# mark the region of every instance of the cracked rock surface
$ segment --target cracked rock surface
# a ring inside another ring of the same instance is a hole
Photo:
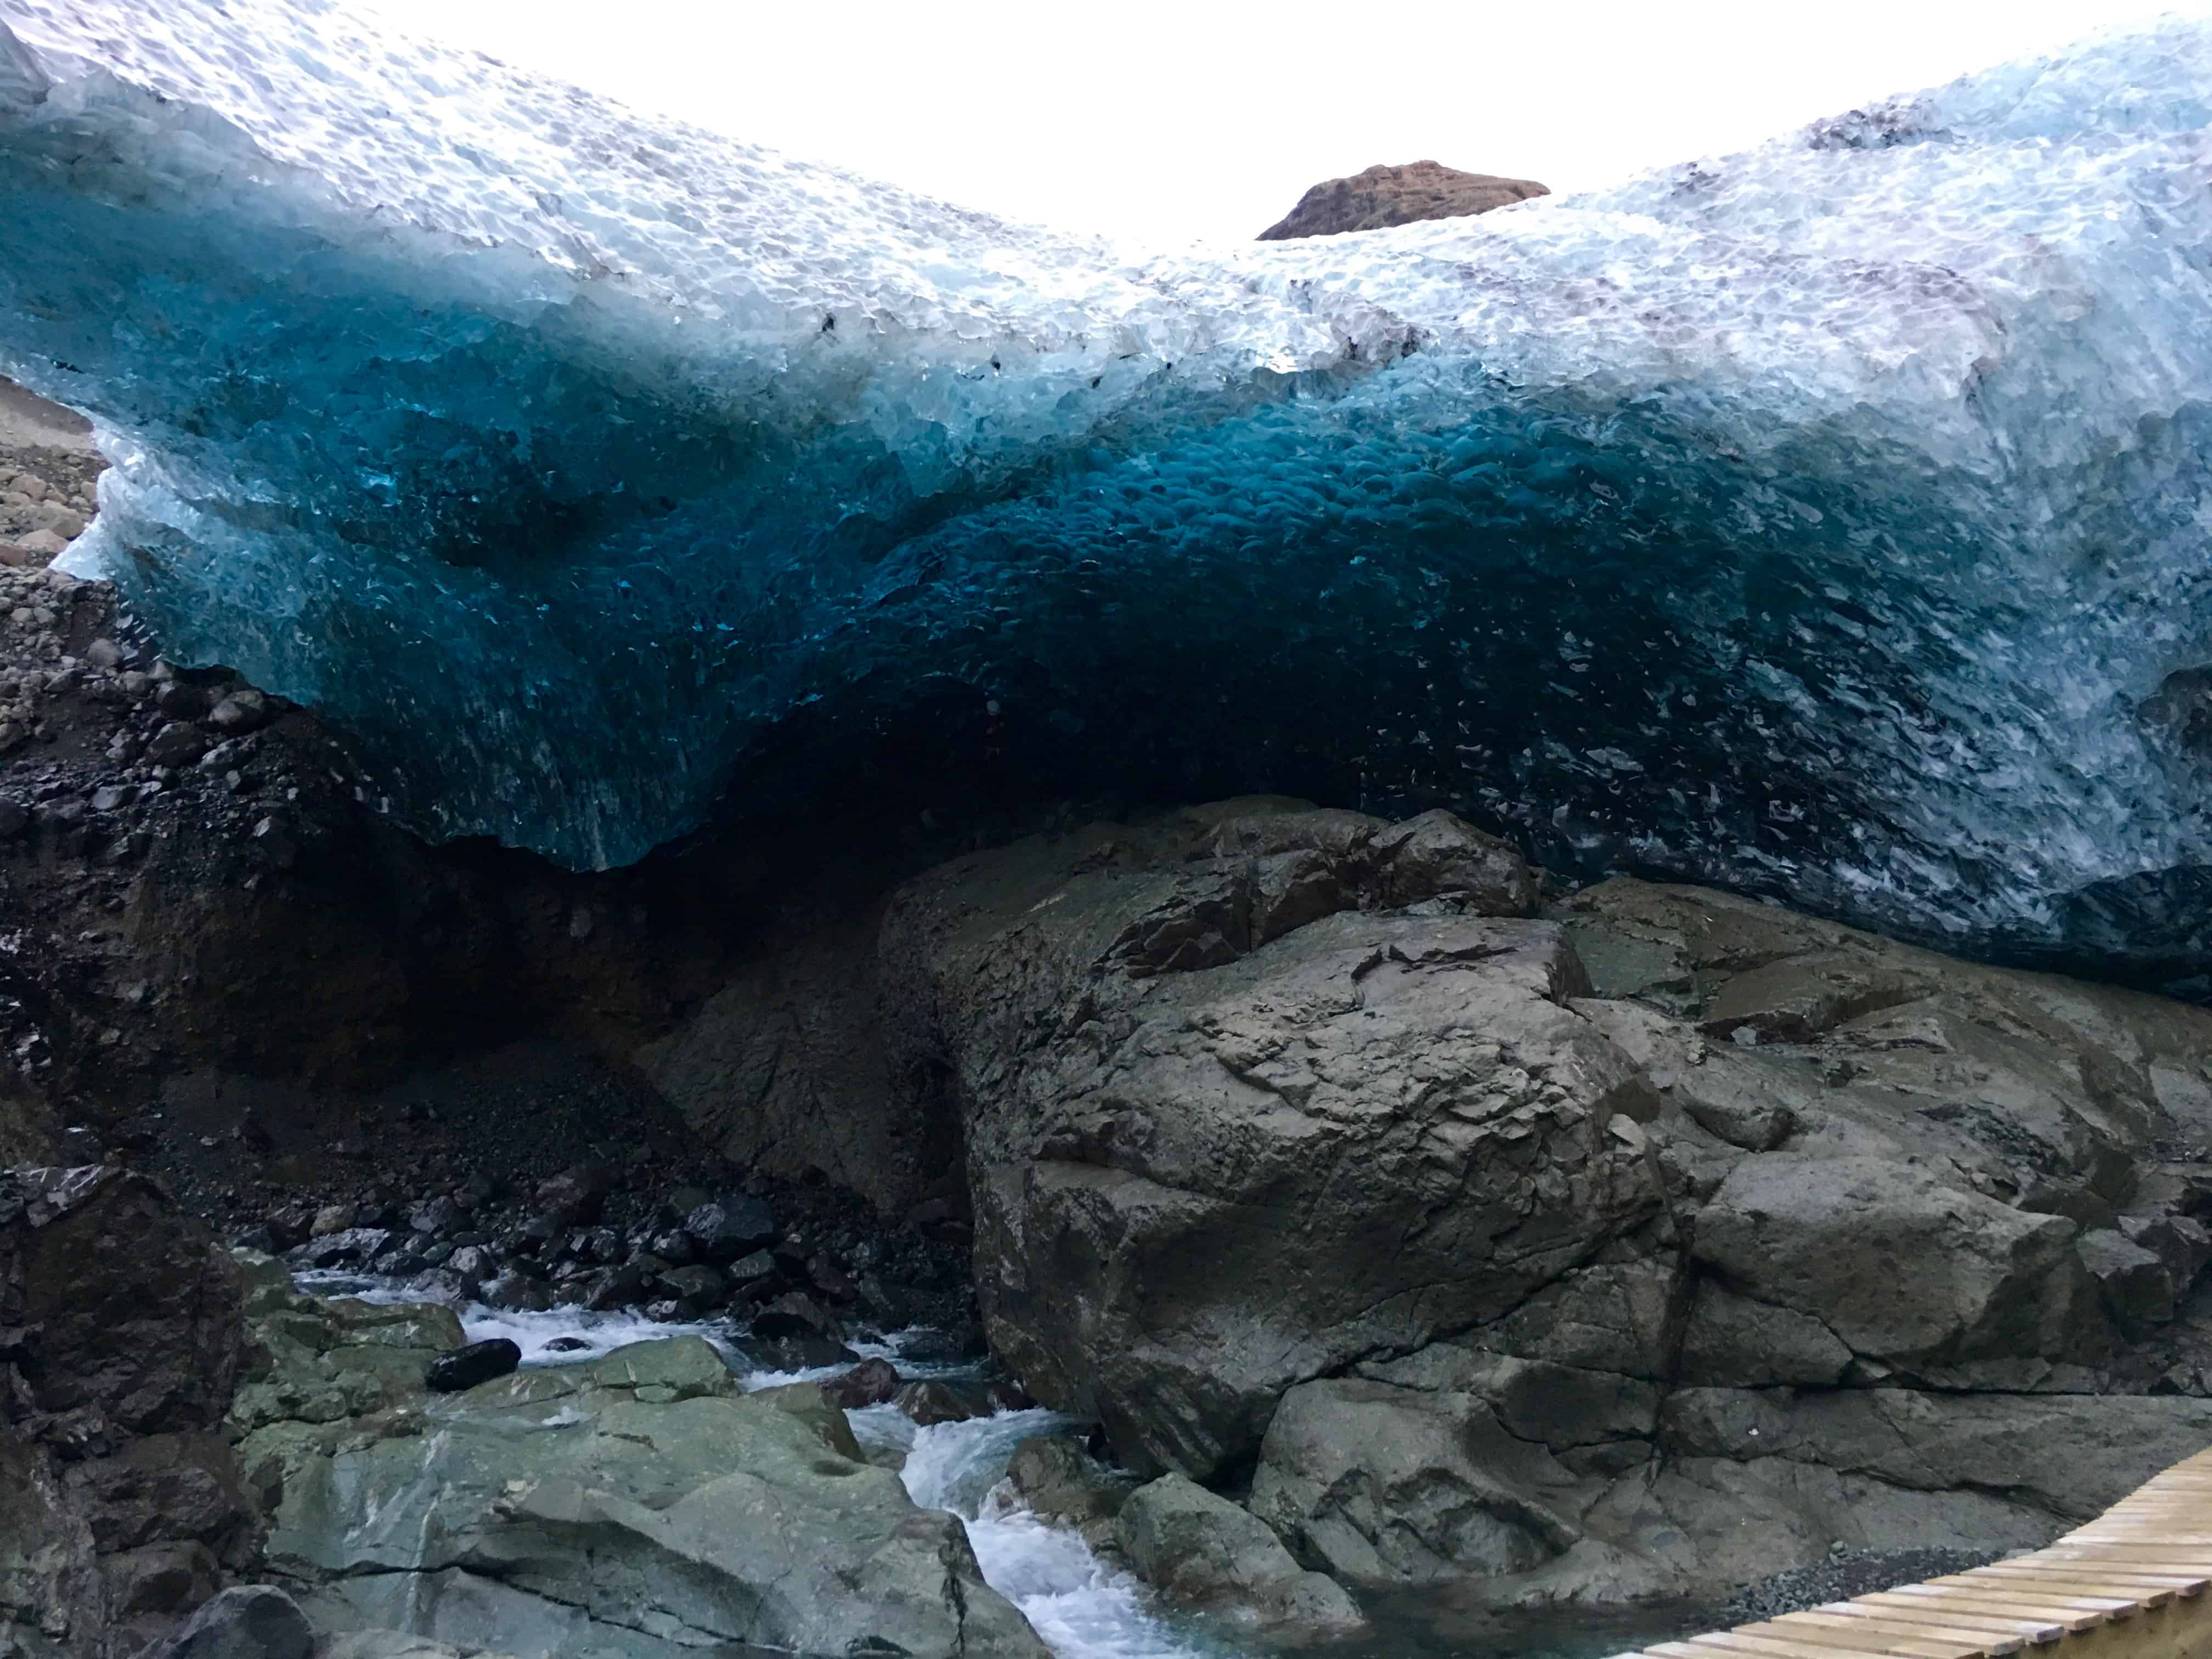
[[[1547,903],[1513,854],[1441,812],[1406,825],[1265,799],[1031,840],[950,863],[902,890],[889,907],[881,955],[894,1053],[961,1115],[976,1216],[978,1295],[994,1348],[1047,1404],[1101,1418],[1123,1458],[1243,1496],[1304,1565],[1370,1585],[1465,1580],[1495,1601],[1703,1595],[1842,1551],[2038,1546],[2212,1438],[2212,1294],[2200,1273],[2212,1251],[2212,1013],[2124,990],[1968,964],[1749,900],[1620,878]]]

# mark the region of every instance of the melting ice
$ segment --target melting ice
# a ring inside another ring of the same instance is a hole
[[[1596,194],[1376,233],[1150,258],[923,199],[611,105],[487,61],[379,34],[330,0],[0,1],[0,369],[93,415],[113,465],[81,563],[114,575],[180,656],[227,661],[352,729],[398,812],[431,835],[490,834],[583,866],[631,860],[715,808],[802,788],[890,728],[927,764],[981,747],[1039,786],[1188,796],[1264,787],[1384,809],[1442,802],[1514,826],[1555,866],[1674,871],[1945,940],[2212,956],[2187,935],[2209,836],[2189,672],[2212,660],[2205,453],[2212,386],[2212,24],[2166,20]]]

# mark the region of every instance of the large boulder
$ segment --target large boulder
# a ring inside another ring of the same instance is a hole
[[[915,1507],[896,1474],[866,1463],[842,1413],[811,1384],[745,1395],[720,1355],[698,1338],[640,1344],[569,1369],[527,1370],[434,1398],[419,1392],[396,1405],[341,1421],[274,1420],[246,1435],[240,1455],[282,1493],[268,1547],[270,1563],[301,1585],[301,1601],[331,1629],[399,1631],[433,1640],[540,1655],[678,1659],[703,1645],[744,1644],[806,1653],[907,1653],[919,1659],[1043,1659],[1044,1650],[1018,1612],[985,1584],[957,1517]]]
[[[1258,240],[1278,240],[1378,228],[1427,220],[1475,215],[1550,193],[1547,186],[1534,181],[1467,173],[1427,160],[1401,165],[1376,165],[1354,175],[1322,181],[1308,190],[1285,217],[1260,234]]]
[[[982,1312],[993,1346],[1046,1404],[1103,1419],[1118,1450],[1141,1470],[1211,1478],[1250,1462],[1283,1389],[1377,1351],[1403,1350],[1502,1314],[1662,1205],[1656,1169],[1619,1127],[1658,1104],[1623,1050],[1568,1005],[1589,988],[1558,925],[1491,913],[1534,908],[1535,884],[1509,850],[1440,813],[1400,834],[1378,821],[1235,804],[1142,834],[1078,836],[963,861],[901,892],[886,929],[890,971],[905,974],[915,1070],[945,1067],[965,1110]]]
[[[2212,1013],[2131,992],[1959,962],[1762,902],[1620,879],[1547,907],[1510,852],[1443,813],[1406,823],[1252,799],[975,854],[908,885],[887,909],[881,970],[897,1069],[959,1109],[975,1200],[979,1293],[993,1346],[1046,1404],[1098,1416],[1129,1463],[1229,1489],[1251,1471],[1250,1504],[1306,1566],[1380,1583],[1466,1578],[1502,1600],[1708,1594],[1835,1547],[2039,1544],[2212,1433],[2212,1328],[2200,1275],[2212,1246]]]

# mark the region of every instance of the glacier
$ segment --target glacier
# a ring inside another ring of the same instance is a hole
[[[2206,738],[2212,656],[2212,22],[2166,19],[1599,192],[1373,233],[1151,254],[947,205],[615,105],[480,57],[389,36],[331,0],[0,0],[0,371],[90,416],[112,465],[75,568],[115,579],[179,660],[228,663],[349,731],[397,815],[430,836],[490,836],[582,868],[626,863],[715,817],[794,799],[887,740],[919,768],[993,766],[1040,789],[1172,798],[1266,788],[1387,810],[1449,804],[1577,876],[1627,868],[1747,888],[1954,948],[2212,965]]]

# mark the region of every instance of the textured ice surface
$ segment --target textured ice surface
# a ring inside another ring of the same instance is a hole
[[[114,461],[90,548],[179,649],[319,706],[361,735],[398,811],[432,834],[489,833],[584,865],[625,861],[705,817],[719,795],[788,789],[886,728],[1068,788],[1287,789],[1383,807],[1443,801],[1520,828],[1555,866],[1675,870],[1960,941],[2168,945],[2209,846],[2202,765],[2144,705],[2173,672],[2212,661],[2206,453],[2212,378],[2212,25],[2166,21],[1594,195],[1374,233],[1153,258],[942,205],[622,109],[481,59],[376,36],[323,0],[0,0],[0,369],[94,415]]]

